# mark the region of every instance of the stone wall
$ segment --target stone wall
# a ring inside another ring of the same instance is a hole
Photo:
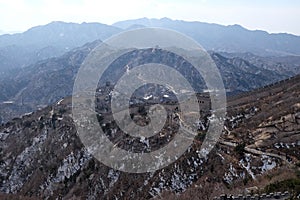
[[[290,196],[289,192],[285,191],[287,192],[282,193],[280,192],[265,194],[266,193],[259,195],[258,194],[252,195],[239,195],[235,196],[231,195],[222,195],[219,197],[215,197],[214,200],[284,200],[289,198]]]

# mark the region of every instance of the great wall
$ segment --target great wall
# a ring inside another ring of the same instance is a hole
[[[245,195],[242,194],[238,195],[225,195],[225,194],[218,197],[215,197],[214,200],[285,200],[290,198],[291,196],[289,192],[287,191],[282,193],[282,192],[271,193],[267,194],[265,193],[258,195],[260,194],[249,195],[251,194]]]

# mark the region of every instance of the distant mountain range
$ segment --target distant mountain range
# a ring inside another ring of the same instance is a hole
[[[23,33],[10,34],[0,35],[0,73],[9,69],[23,67],[47,58],[59,56],[68,51],[74,48],[81,46],[86,43],[96,40],[103,40],[121,31],[151,26],[172,29],[183,33],[191,37],[201,44],[207,50],[235,53],[248,52],[263,56],[277,55],[300,55],[300,37],[294,35],[282,33],[283,34],[270,34],[264,31],[250,31],[238,25],[225,26],[216,24],[212,24],[200,22],[189,22],[176,20],[172,20],[167,18],[159,19],[153,19],[141,18],[143,19],[130,20],[118,22],[112,25],[107,25],[99,23],[81,23],[83,24],[60,22],[53,22],[46,25],[34,27]]]
[[[53,22],[46,25],[34,27],[23,33],[0,35],[0,72],[13,68],[20,68],[34,63],[41,60],[62,55],[62,54],[71,50],[74,48],[79,47],[89,42],[100,39],[103,40],[121,31],[119,28],[99,23],[84,23],[80,24],[60,22]]]
[[[118,22],[112,26],[98,23],[84,23],[80,24],[60,22],[53,22],[44,26],[34,27],[23,33],[0,36],[0,109],[2,121],[6,121],[14,117],[37,109],[53,103],[58,100],[72,94],[72,86],[78,69],[88,53],[98,44],[103,40],[121,31],[150,26],[169,28],[185,33],[201,43],[209,52],[220,71],[223,78],[226,90],[230,94],[234,94],[255,89],[295,75],[300,74],[300,56],[286,55],[287,54],[300,54],[300,37],[286,34],[271,34],[261,31],[250,31],[238,26],[226,26],[197,22],[188,22],[166,19],[150,19],[145,18],[141,19]],[[272,49],[272,51],[264,51],[263,49]],[[264,56],[268,54],[273,56]],[[11,104],[2,104],[7,102]]]
[[[114,26],[124,29],[129,29],[134,26],[157,27],[166,28],[178,31],[191,37],[201,44],[207,50],[231,52],[251,52],[260,55],[300,55],[300,37],[293,35],[284,33],[276,34],[270,34],[264,31],[259,30],[253,31],[248,30],[239,25],[232,25],[228,26],[199,22],[189,22],[178,20],[172,20],[168,18],[156,19],[141,18],[143,19],[128,20],[115,23]]]

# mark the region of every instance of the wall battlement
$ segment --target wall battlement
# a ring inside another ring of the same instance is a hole
[[[215,197],[214,200],[284,200],[289,198],[290,196],[289,192],[287,191],[285,192],[280,192],[265,194],[266,193],[259,195],[258,194],[252,195],[239,195],[235,196],[231,195],[225,195],[225,194],[218,197]]]

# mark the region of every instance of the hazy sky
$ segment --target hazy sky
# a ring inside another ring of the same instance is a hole
[[[168,17],[174,19],[180,19],[190,21],[199,21],[223,24],[225,25],[234,24],[239,24],[249,29],[258,29],[265,30],[269,32],[285,32],[300,35],[300,0],[0,0],[0,30],[7,32],[16,31],[24,31],[33,26],[46,24],[52,21],[81,22],[99,22],[109,24],[122,20],[139,18],[143,17],[156,18]]]

